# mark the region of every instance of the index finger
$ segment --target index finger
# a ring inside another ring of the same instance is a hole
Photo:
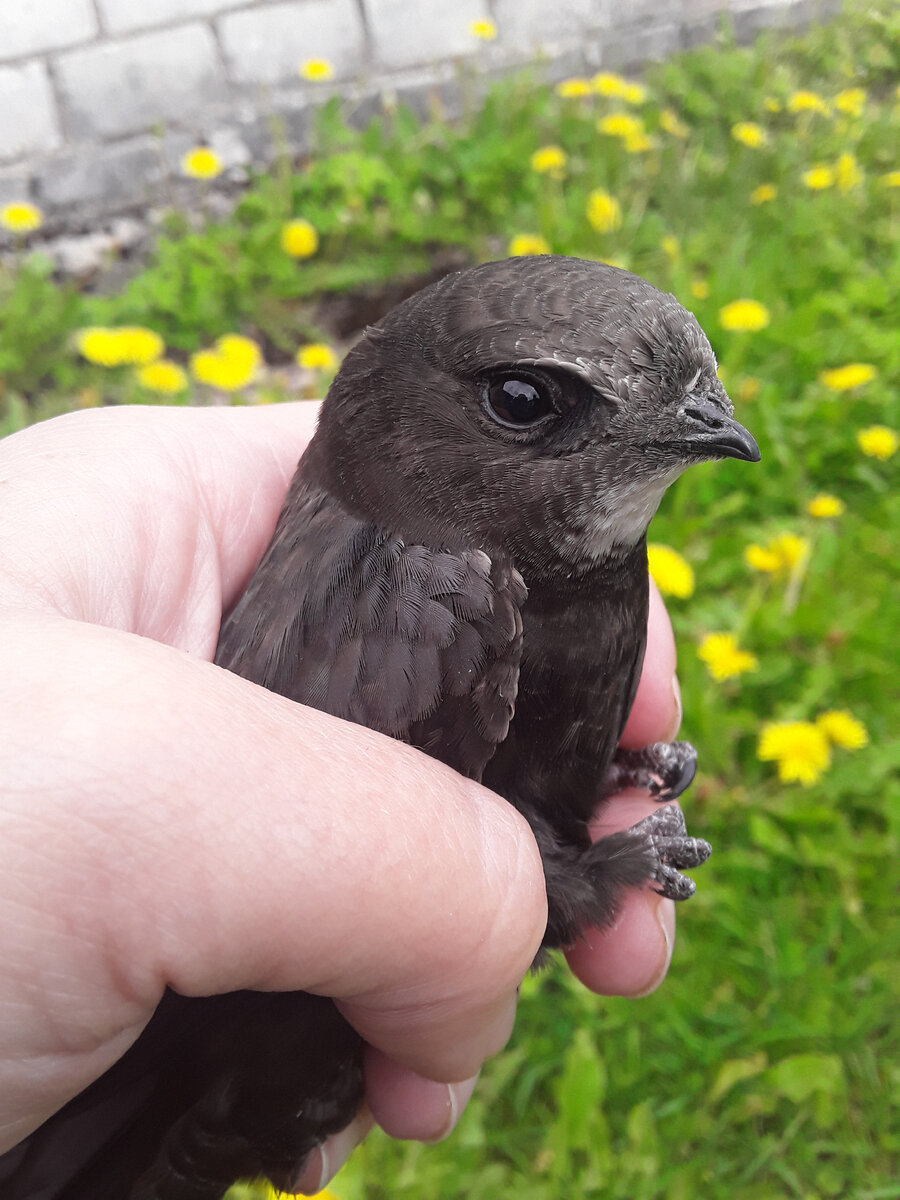
[[[676,676],[676,647],[671,623],[664,602],[652,578],[650,584],[647,645],[641,677],[635,700],[621,739],[621,744],[628,748],[639,748],[656,742],[675,740],[681,721],[681,703]]]
[[[663,980],[671,959],[675,933],[674,903],[649,889],[630,889],[613,926],[605,930],[586,929],[581,940],[565,953],[569,966],[585,986],[598,993],[638,996],[652,990]],[[636,697],[621,743],[632,749],[675,738],[681,721],[681,706],[676,677],[676,648],[671,624],[660,594],[651,579],[648,620],[648,639],[642,674]],[[591,833],[596,838],[631,827],[659,807],[648,794],[633,790],[610,798],[592,824]]]

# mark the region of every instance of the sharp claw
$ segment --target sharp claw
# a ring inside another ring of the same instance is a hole
[[[692,744],[683,742],[655,743],[638,750],[618,750],[605,780],[604,794],[608,795],[628,787],[636,787],[647,791],[658,802],[665,803],[674,800],[683,793],[693,780],[696,770],[697,753]]]
[[[676,743],[668,744],[662,743],[657,751],[661,761],[658,768],[662,777],[662,782],[655,782],[650,785],[650,792],[654,799],[661,802],[671,802],[678,798],[692,783],[697,769],[697,752],[687,743]],[[672,770],[678,773],[670,777]]]
[[[678,798],[692,783],[696,773],[697,765],[696,756],[683,762],[677,779],[659,793],[658,799],[670,801]]]

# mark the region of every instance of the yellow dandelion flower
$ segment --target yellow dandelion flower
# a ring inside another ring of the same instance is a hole
[[[164,395],[175,395],[184,391],[188,386],[188,376],[181,366],[169,359],[162,358],[139,367],[136,374],[139,383],[147,390]]]
[[[611,97],[623,100],[628,104],[639,105],[647,99],[647,89],[641,84],[628,80],[613,72],[601,72],[593,77],[591,83],[593,92],[606,97]]]
[[[191,356],[189,364],[191,374],[201,383],[206,383],[212,386],[219,386],[219,379],[226,376],[230,378],[232,373],[225,358],[214,349],[207,349],[196,352]]]
[[[526,233],[516,235],[510,240],[507,251],[509,256],[514,257],[530,255],[550,254],[551,248],[547,240],[539,234],[530,234]]]
[[[861,116],[867,100],[867,94],[864,88],[855,87],[843,90],[834,98],[834,105],[837,110],[853,117]]]
[[[781,102],[778,98],[770,96],[764,97],[764,108],[771,113],[780,113],[783,107]]]
[[[612,72],[602,72],[595,75],[591,81],[592,88],[595,93],[603,96],[621,98],[624,90],[628,85],[626,80],[619,75]]]
[[[555,90],[558,96],[565,99],[576,98],[581,98],[591,95],[593,91],[591,83],[588,79],[579,77],[572,77],[557,84]]]
[[[828,104],[820,94],[807,90],[800,90],[794,92],[789,98],[787,104],[788,111],[793,113],[810,112],[828,115],[830,110]]]
[[[819,375],[819,381],[828,389],[837,392],[849,391],[862,386],[872,381],[877,376],[877,370],[874,365],[865,363],[850,363],[842,366],[821,371]]]
[[[654,148],[656,144],[653,139],[644,133],[638,133],[626,136],[623,140],[624,147],[627,153],[632,154],[636,154],[646,152]]]
[[[206,180],[214,178],[221,174],[223,167],[222,159],[210,148],[201,146],[193,149],[183,156],[181,160],[181,170],[184,175],[201,180]]]
[[[694,298],[702,300],[708,298],[710,294],[710,286],[707,280],[701,278],[693,279],[690,285],[690,290],[691,294]]]
[[[843,501],[833,495],[826,493],[819,493],[810,500],[807,505],[807,510],[810,515],[818,519],[828,519],[840,516],[844,513],[846,507]]]
[[[686,139],[690,133],[690,127],[683,123],[672,109],[664,109],[660,112],[659,121],[659,126],[665,132],[680,139]]]
[[[729,633],[714,633],[705,636],[698,648],[698,657],[704,662],[713,678],[719,682],[738,676],[743,673],[757,670],[759,665],[757,657],[749,652],[739,649],[736,637]]]
[[[317,231],[309,221],[301,218],[297,218],[285,223],[282,227],[280,237],[280,243],[282,250],[290,256],[300,259],[308,258],[315,254],[319,245],[319,239]]]
[[[558,145],[548,145],[538,149],[531,155],[530,164],[532,170],[539,174],[549,174],[555,178],[562,178],[567,160],[566,152]]]
[[[217,339],[215,345],[217,350],[223,357],[240,366],[256,371],[262,363],[262,356],[259,346],[254,340],[239,334],[227,334]]]
[[[811,545],[810,540],[799,535],[787,532],[778,535],[769,542],[769,549],[779,556],[781,564],[788,569],[792,569],[805,563],[811,551]]]
[[[480,19],[470,23],[469,28],[469,32],[472,36],[484,41],[488,41],[496,39],[498,35],[497,27],[494,22],[488,19]]]
[[[811,551],[811,544],[808,539],[786,531],[771,539],[767,545],[751,544],[744,549],[744,560],[752,568],[761,572],[773,574],[782,570],[792,570],[805,564]]]
[[[801,177],[804,185],[813,190],[825,190],[833,186],[835,182],[835,173],[832,167],[827,164],[820,163],[805,171]]]
[[[674,549],[664,544],[650,543],[648,547],[648,562],[649,572],[660,592],[664,595],[685,599],[692,595],[695,585],[694,573],[689,563]]]
[[[763,725],[757,748],[757,757],[762,761],[773,761],[777,763],[779,778],[783,783],[798,782],[805,786],[812,786],[829,767],[831,759],[828,741],[821,729],[811,722],[773,722]]]
[[[119,354],[119,342],[115,331],[108,328],[95,326],[82,329],[75,336],[75,344],[81,355],[90,362],[107,367],[120,365],[121,361]]]
[[[128,365],[142,365],[150,363],[161,357],[165,349],[164,341],[158,334],[149,329],[137,326],[120,327],[116,332],[119,338],[121,362]]]
[[[835,166],[835,177],[838,188],[841,192],[847,192],[860,184],[864,177],[855,156],[851,153],[845,152],[840,155]]]
[[[142,365],[153,362],[164,353],[164,340],[153,331],[142,327],[129,326],[116,328],[92,327],[81,330],[76,336],[76,345],[81,355],[89,361],[107,367],[126,365]]]
[[[719,320],[722,328],[730,331],[743,332],[757,332],[766,328],[770,322],[770,314],[767,308],[761,303],[752,299],[741,298],[733,301],[721,308],[719,314]]]
[[[636,106],[644,103],[647,97],[647,89],[641,84],[633,82],[626,82],[619,95],[625,102]]]
[[[27,234],[40,228],[43,223],[43,214],[39,208],[29,202],[14,202],[0,208],[0,226],[16,234]]]
[[[664,235],[660,244],[663,251],[672,261],[676,260],[680,255],[680,244],[678,239],[673,235]]]
[[[753,122],[739,122],[732,126],[731,132],[734,139],[746,146],[752,148],[758,148],[766,144],[768,140],[768,136],[765,130],[759,125]]]
[[[900,170],[896,170],[886,173],[881,176],[881,181],[884,186],[892,188],[900,187]]]
[[[773,574],[781,569],[782,563],[780,556],[772,550],[759,544],[750,544],[745,548],[743,557],[747,565],[760,572]]]
[[[97,328],[84,330],[78,334],[76,340],[78,348],[84,358],[103,367],[118,367],[122,365],[122,343],[118,329],[107,329],[97,326]]]
[[[308,81],[317,82],[328,81],[334,77],[334,68],[331,62],[322,58],[310,58],[301,63],[298,69],[300,76]]]
[[[191,374],[200,382],[225,391],[235,391],[247,385],[255,376],[262,361],[262,355],[256,343],[250,339],[239,335],[231,334],[218,338],[212,349],[200,351],[193,355],[190,361]]]
[[[898,447],[898,436],[896,432],[884,425],[873,425],[857,432],[857,443],[864,454],[883,461],[891,457],[896,451]]]
[[[629,113],[618,112],[609,114],[599,119],[597,123],[598,131],[605,135],[623,138],[636,137],[645,133],[642,119]]]
[[[758,206],[773,201],[777,196],[777,190],[776,186],[770,183],[765,183],[758,186],[751,192],[750,199],[752,204]]]
[[[192,355],[190,361],[190,372],[198,382],[226,391],[236,390],[244,385],[246,381],[234,366],[213,350],[203,350]]]
[[[310,343],[303,346],[297,351],[296,360],[299,366],[306,369],[328,371],[332,371],[337,367],[338,361],[337,356],[331,347],[324,343]]]
[[[817,717],[816,725],[831,743],[845,749],[854,750],[862,748],[868,744],[869,738],[866,727],[847,710],[830,710]]]
[[[743,402],[752,403],[758,396],[761,389],[761,383],[758,378],[750,376],[746,376],[741,378],[738,385],[737,392],[738,399]]]
[[[602,233],[612,232],[620,228],[622,224],[622,216],[620,204],[610,193],[603,189],[595,189],[589,194],[586,214],[589,222],[596,231]]]

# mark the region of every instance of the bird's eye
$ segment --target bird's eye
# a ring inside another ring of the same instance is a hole
[[[548,387],[521,378],[500,376],[490,379],[487,383],[485,398],[485,408],[493,420],[509,429],[520,430],[533,428],[555,412]]]

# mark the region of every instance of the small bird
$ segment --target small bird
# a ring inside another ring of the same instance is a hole
[[[691,464],[722,457],[759,461],[757,442],[734,418],[711,348],[694,317],[674,299],[633,274],[595,262],[553,255],[491,262],[447,276],[396,307],[350,351],[323,404],[316,434],[302,458],[268,548],[239,603],[223,622],[216,663],[287,697],[408,742],[501,794],[526,816],[542,853],[549,909],[544,949],[571,945],[583,927],[610,924],[628,887],[647,884],[679,901],[695,890],[681,869],[704,862],[710,846],[688,835],[676,799],[693,778],[696,754],[684,741],[623,753],[617,745],[637,689],[645,647],[648,603],[646,531],[666,488]],[[261,1175],[288,1192],[315,1144],[348,1123],[362,1100],[361,1041],[327,998],[245,992],[193,1000],[169,992],[137,1043],[111,1070],[0,1161],[0,1192],[9,1200],[217,1200],[234,1179]],[[664,806],[628,830],[590,842],[588,823],[607,795],[629,784],[646,788]]]

